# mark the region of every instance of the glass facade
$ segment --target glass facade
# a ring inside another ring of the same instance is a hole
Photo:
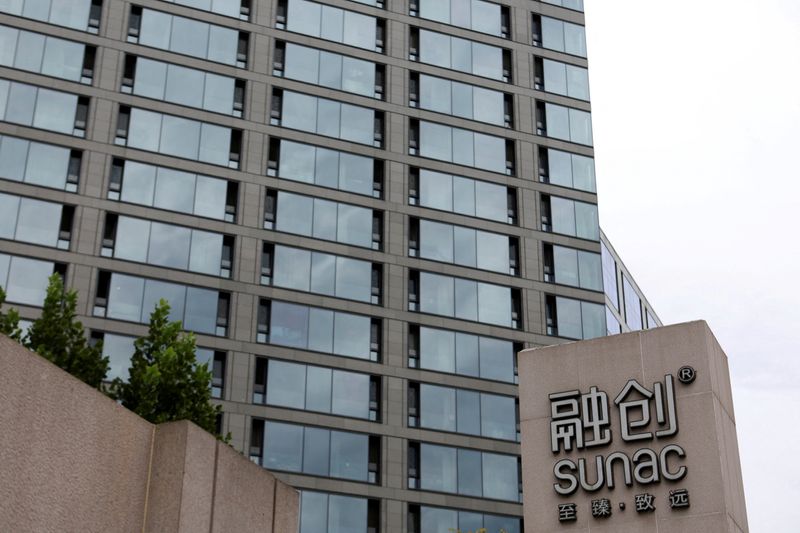
[[[599,229],[594,160],[582,1],[504,2],[489,0],[168,0],[139,3],[92,0],[0,0],[0,126],[0,282],[26,322],[37,317],[49,275],[58,272],[79,295],[80,317],[112,361],[110,378],[126,376],[134,335],[141,334],[158,299],[168,300],[173,318],[198,336],[198,357],[213,367],[212,393],[224,412],[218,424],[236,449],[261,464],[286,473],[302,494],[302,533],[431,533],[438,527],[522,533],[516,411],[517,353],[525,348],[630,330],[626,315],[641,328],[656,327],[659,319]]]

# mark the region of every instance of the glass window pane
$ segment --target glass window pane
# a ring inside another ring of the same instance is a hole
[[[211,25],[209,29],[209,36],[207,60],[233,65],[237,65],[237,53],[239,38],[238,32],[230,29],[214,25]]]
[[[481,452],[463,449],[458,449],[458,493],[463,495],[478,496],[482,496],[482,487],[481,456]],[[494,493],[487,492],[486,495],[496,497]]]
[[[599,240],[599,229],[597,205],[580,202],[575,202],[576,237],[597,241]]]
[[[156,113],[134,108],[131,110],[127,144],[132,147],[138,148],[143,150],[158,151],[160,142],[161,128],[161,115]]]
[[[574,142],[591,146],[593,143],[591,117],[590,113],[575,109],[569,109],[569,113],[570,135],[569,139]]]
[[[184,323],[184,328],[188,330],[209,334],[216,334],[216,326],[217,310],[219,303],[219,293],[213,290],[201,289],[193,287],[187,287],[186,308]]]
[[[455,254],[454,255],[454,260],[456,264],[472,267],[477,266],[477,255],[478,251],[476,247],[476,230],[470,228],[458,227],[453,227],[453,238]]]
[[[328,495],[320,493],[307,491],[301,491],[300,529],[300,533],[317,533],[326,532],[328,523]]]
[[[0,177],[16,181],[23,181],[26,177],[26,162],[28,158],[29,145],[46,146],[38,143],[30,143],[24,140],[6,136],[0,138]],[[29,172],[33,176],[38,176],[38,173]],[[2,105],[2,94],[0,94],[0,105]],[[2,116],[2,110],[0,107],[0,116]],[[0,81],[0,89],[2,88],[1,83]]]
[[[183,227],[153,222],[149,245],[148,262],[157,265],[181,269],[187,269],[191,244],[191,230]]]
[[[542,31],[542,45],[546,48],[564,52],[564,41],[563,22],[547,17],[541,17]]]
[[[480,394],[477,392],[459,389],[457,392],[457,432],[476,435],[481,435],[481,417]]]
[[[567,96],[584,100],[589,100],[589,91],[588,70],[583,68],[570,65],[566,65],[567,91]]]
[[[12,67],[14,64],[14,59],[17,45],[17,41],[20,31],[14,28],[6,26],[0,26],[0,65]],[[5,3],[0,1],[0,7],[3,11],[8,12],[7,6],[3,5]]]
[[[368,359],[370,355],[370,337],[371,323],[369,317],[344,313],[336,313],[335,318],[334,343],[333,352],[334,354]]]
[[[144,293],[142,305],[142,313],[140,321],[147,322],[155,308],[161,299],[165,299],[170,306],[169,321],[183,321],[184,312],[186,301],[186,287],[182,285],[155,280],[147,279],[145,283]]]
[[[146,97],[158,99],[163,99],[166,85],[167,69],[167,64],[144,58],[137,58],[133,90],[134,94]]]
[[[475,193],[475,216],[505,223],[508,221],[508,211],[507,188],[502,186],[478,181],[474,181]]]
[[[420,75],[419,80],[419,89],[420,107],[442,113],[451,114],[451,99],[450,95],[451,89],[451,82],[444,79],[424,75]]]
[[[310,183],[314,183],[314,178],[315,160],[314,155],[316,150],[321,150],[308,145],[296,143],[290,141],[282,140],[280,144],[279,173],[280,177],[288,179]]]
[[[344,11],[344,43],[369,50],[374,50],[376,46],[376,18],[348,11]]]
[[[595,180],[595,172],[593,159],[588,157],[572,154],[572,165],[573,183],[575,188],[592,192],[596,191]]]
[[[318,83],[319,75],[320,51],[315,49],[290,43],[286,43],[285,54],[284,77],[314,84]]]
[[[476,197],[475,180],[454,176],[453,179],[453,211],[474,217],[476,211]]]
[[[147,257],[150,234],[150,222],[146,220],[138,219],[125,216],[119,216],[117,225],[116,239],[114,245],[114,257],[121,259],[140,262],[147,262]]]
[[[144,279],[114,273],[111,277],[108,302],[107,315],[110,318],[139,322],[141,320],[142,303],[144,288]]]
[[[506,160],[505,141],[498,137],[480,134],[475,133],[475,151],[475,166],[481,168],[495,172],[502,173],[506,173]]]
[[[375,92],[375,65],[368,61],[346,57],[342,57],[342,76],[341,89],[347,91],[366,96],[373,96]]]
[[[321,13],[321,27],[320,38],[339,42],[343,42],[344,11],[334,7],[323,5]]]
[[[277,230],[296,234],[307,235],[312,235],[313,207],[313,198],[282,192],[278,194],[278,205],[276,227]]]
[[[369,302],[371,298],[371,289],[372,267],[370,262],[341,257],[337,259],[336,276],[336,296],[343,298],[347,298],[362,301]]]
[[[223,238],[221,234],[214,233],[197,230],[193,230],[191,238],[191,249],[189,265],[189,270],[202,273],[216,276],[220,275],[221,262],[222,258]]]
[[[555,281],[558,283],[577,287],[580,286],[580,282],[578,266],[578,251],[574,249],[557,246],[553,246],[553,252],[555,272]]]
[[[298,472],[302,471],[303,445],[303,426],[273,422],[265,422],[264,456],[262,465],[266,468],[276,470]]]
[[[423,312],[449,316],[453,316],[455,312],[454,282],[453,278],[422,272],[420,275],[420,310]]]
[[[33,122],[33,127],[46,129],[62,133],[72,134],[74,127],[75,117],[75,113],[77,105],[78,97],[75,95],[44,89],[39,90]]]
[[[315,238],[329,240],[337,240],[337,203],[328,200],[318,199],[314,199],[313,224],[313,235]]]
[[[451,62],[451,38],[445,35],[425,30],[419,30],[420,45],[419,50],[421,62],[443,67],[450,68]]]
[[[341,104],[341,137],[342,139],[364,144],[372,145],[374,140],[374,128],[375,112],[371,109],[344,104]]]
[[[510,269],[509,250],[509,240],[507,236],[479,231],[476,233],[478,268],[504,273],[508,273]]]
[[[505,326],[511,326],[511,294],[509,288],[485,283],[478,283],[479,316],[478,321]]]
[[[315,165],[315,172],[313,176],[313,182],[320,186],[334,188],[338,187],[339,162],[340,156],[339,152],[322,148],[316,148],[316,160],[308,161],[312,166]]]
[[[90,9],[90,4],[89,0],[76,0],[69,2],[61,2],[57,0],[52,3],[52,8],[50,14],[50,21],[65,26],[80,30],[86,30]]]
[[[465,375],[474,376],[479,376],[479,344],[477,336],[463,333],[456,333],[456,373]]]
[[[58,240],[58,236],[61,220],[62,206],[58,204],[36,200],[24,197],[20,202],[16,233],[16,240],[49,246],[55,246]]]
[[[360,418],[369,418],[369,413],[370,383],[369,376],[360,374],[337,370],[333,370],[333,397],[332,412],[344,416],[348,416]]]
[[[587,53],[586,48],[585,35],[585,31],[583,27],[572,23],[563,23],[564,29],[564,52],[582,57],[586,57]]]
[[[495,339],[485,337],[481,337],[479,342],[480,346],[480,376],[485,379],[492,379],[501,381],[514,382],[514,351],[512,342]]]
[[[547,103],[545,104],[546,122],[546,133],[548,137],[570,141],[569,109],[565,107]]]
[[[423,490],[428,490],[455,493],[457,490],[457,468],[456,449],[452,448],[432,445],[422,443],[420,447],[421,463],[420,471],[421,475],[420,483]]]
[[[578,265],[580,276],[581,287],[597,291],[602,290],[603,284],[602,268],[601,263],[601,258],[599,254],[582,251],[578,251]]]
[[[343,190],[354,192],[359,194],[372,195],[373,185],[374,164],[372,158],[341,153],[339,159],[339,180],[338,187]]]
[[[129,379],[129,371],[131,363],[131,358],[135,351],[134,342],[137,338],[107,333],[103,337],[103,348],[102,355],[109,358],[109,369],[105,379],[109,382],[118,377],[126,381]]]
[[[455,70],[459,70],[465,72],[471,72],[476,73],[473,69],[472,50],[473,52],[473,43],[467,40],[454,37],[450,37],[451,45],[451,58],[450,67]]]
[[[420,257],[433,260],[452,263],[454,260],[454,251],[453,226],[425,220],[420,220],[420,238],[419,249]]]
[[[600,337],[606,335],[605,312],[605,306],[600,304],[595,304],[587,302],[582,302],[581,305],[583,332],[583,339],[590,339]]]
[[[483,495],[489,495],[493,498],[514,501],[518,501],[519,497],[518,482],[518,471],[517,458],[513,456],[502,455],[489,453],[483,453],[482,461],[483,469]]]
[[[48,283],[48,279],[53,272],[53,263],[20,257],[11,257],[7,285],[5,289],[8,301],[23,304],[35,306],[41,306],[44,300]]]
[[[161,136],[159,150],[164,153],[180,157],[191,159],[198,159],[198,150],[200,142],[200,133],[201,123],[194,121],[168,115],[163,115],[162,120]]]
[[[553,232],[569,235],[576,235],[575,211],[575,203],[574,201],[558,197],[550,197],[552,224],[552,228]]]
[[[225,180],[203,176],[197,176],[196,191],[194,202],[194,213],[199,216],[203,216],[218,219],[224,219],[225,215],[225,206],[227,195],[227,183]]]
[[[420,135],[420,155],[424,157],[428,157],[445,161],[451,161],[453,156],[452,135],[452,131],[449,127],[437,124],[422,121],[419,123]]]
[[[479,0],[472,0],[471,4],[472,16],[472,30],[499,36],[501,33],[501,9],[499,5],[492,3]]]
[[[448,532],[455,531],[459,528],[458,519],[458,512],[454,510],[424,506],[420,507],[420,519],[421,531],[428,532]],[[432,3],[439,4],[438,0],[428,1],[428,4]]]
[[[203,108],[210,111],[227,114],[231,114],[233,109],[233,103],[235,80],[229,77],[206,73],[205,76],[205,87],[203,99]]]
[[[19,36],[16,57],[14,63],[14,67],[24,70],[35,72],[40,72],[44,50],[45,42],[45,36],[30,32],[22,31]]]
[[[473,118],[476,120],[490,123],[498,125],[505,125],[505,119],[504,100],[503,93],[478,87],[473,88]]]
[[[547,149],[548,167],[548,178],[550,183],[561,186],[573,188],[572,158],[571,154],[553,149]]]
[[[425,170],[420,170],[419,179],[419,189],[420,203],[422,206],[449,211],[453,211],[453,181],[452,176],[436,172]]]
[[[331,311],[314,308],[309,309],[309,333],[308,350],[330,353],[333,351],[334,327],[334,313]]]
[[[499,80],[503,79],[503,68],[502,49],[498,47],[477,43],[472,43],[472,70],[473,74]]]
[[[291,0],[288,5],[287,20],[287,30],[319,37],[321,29],[321,5],[303,0]]]
[[[347,432],[331,431],[331,461],[330,476],[334,477],[362,481],[366,481],[368,473],[368,436]]]
[[[372,211],[366,208],[345,204],[338,204],[337,241],[364,247],[372,247]]]
[[[160,208],[189,213],[193,210],[196,176],[189,173],[160,167],[157,171],[157,178],[155,188],[155,194],[154,205]],[[126,176],[127,174],[127,166],[131,163],[126,163]]]
[[[329,498],[329,513],[327,525],[328,526],[327,533],[367,533],[367,499],[336,495],[331,494]],[[324,529],[320,529],[313,532],[316,533],[324,531]]]
[[[509,440],[516,440],[516,410],[514,398],[482,393],[481,398],[480,418],[481,422],[481,434],[486,437]]]
[[[172,21],[172,30],[170,46],[170,50],[174,52],[198,57],[205,58],[208,50],[209,24],[181,17],[175,16]]]
[[[422,327],[420,329],[420,364],[422,368],[452,373],[455,372],[455,333],[453,332]]]
[[[330,254],[315,253],[311,254],[310,262],[311,266],[310,274],[311,280],[310,291],[318,293],[332,295],[336,294],[336,257]]]
[[[144,9],[143,11],[139,39],[139,43],[143,45],[164,49],[168,49],[171,32],[172,16],[160,12]]]
[[[479,298],[478,287],[480,284],[472,280],[455,278],[455,317],[467,320],[479,320]],[[480,310],[480,313],[484,313],[484,310]]]
[[[470,131],[454,128],[451,129],[453,150],[452,155],[452,162],[458,164],[469,166],[476,165],[475,154],[475,139],[477,135]]]
[[[317,127],[317,98],[311,96],[285,91],[283,94],[281,123],[285,127],[312,132],[316,132]]]
[[[303,457],[303,472],[311,475],[328,476],[330,469],[330,431],[325,429],[310,427],[304,427]]]
[[[266,404],[299,409],[305,409],[306,373],[305,365],[274,360],[270,360],[268,364],[267,389]]]
[[[330,100],[319,98],[317,101],[317,109],[316,132],[321,135],[336,137],[340,137],[342,117],[341,115],[343,104]]]
[[[306,348],[308,339],[308,318],[309,308],[301,306],[280,302],[273,301],[272,306],[270,330],[270,342],[279,345],[301,348]]]
[[[474,111],[473,106],[473,87],[466,84],[455,82],[451,82],[452,109],[452,113],[457,116],[472,119]],[[444,95],[445,99],[447,95],[446,92]]]
[[[273,283],[276,286],[305,291],[309,291],[311,275],[311,252],[295,248],[291,248],[282,246],[275,246],[274,251],[274,260]]]
[[[327,413],[331,412],[331,370],[326,368],[308,366],[306,370],[306,392],[305,409]]]
[[[556,300],[556,305],[558,332],[558,336],[576,339],[582,339],[582,324],[580,302],[576,300],[558,297]]]
[[[560,62],[547,59],[543,59],[544,85],[546,91],[563,95],[568,95],[567,84],[566,64]]]
[[[176,65],[169,65],[167,69],[165,98],[169,101],[174,102],[193,107],[202,107],[205,77],[205,72]]]
[[[74,81],[80,81],[82,72],[85,45],[64,40],[48,37],[46,42],[42,67],[42,73],[48,75],[62,78]]]
[[[0,193],[0,238],[7,239],[14,239],[16,232],[16,228],[19,210],[20,201],[20,197]]]
[[[156,177],[156,167],[130,161],[125,162],[123,182],[121,197],[122,202],[129,202],[147,205],[153,205]]]
[[[420,384],[420,422],[422,427],[446,431],[456,431],[456,389],[425,384]]]

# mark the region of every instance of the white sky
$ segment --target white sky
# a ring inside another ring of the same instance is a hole
[[[800,66],[800,0],[704,0],[660,2],[637,0],[586,0],[587,34],[601,225],[664,323],[674,323],[705,318],[729,356],[750,529],[755,532],[800,532],[800,289]]]

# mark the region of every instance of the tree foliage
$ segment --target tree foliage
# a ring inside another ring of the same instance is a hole
[[[2,312],[2,307],[5,302],[6,294],[2,287],[0,287],[0,333],[1,333],[19,342],[21,339],[22,333],[19,324],[20,317],[16,309],[11,308],[6,312]]]
[[[148,335],[134,341],[135,351],[132,357],[129,380],[125,382],[118,378],[112,383],[112,394],[122,405],[155,424],[179,420],[189,420],[211,433],[216,435],[216,419],[222,408],[211,404],[211,389],[212,373],[205,364],[196,362],[196,349],[195,336],[190,333],[182,333],[182,322],[169,320],[170,305],[162,298],[151,314]]]
[[[65,291],[63,281],[59,274],[54,274],[50,277],[41,316],[33,322],[22,344],[41,355],[69,373],[93,387],[100,388],[108,370],[108,359],[102,356],[102,344],[90,345],[87,341],[82,323],[76,319],[77,294],[75,290]]]

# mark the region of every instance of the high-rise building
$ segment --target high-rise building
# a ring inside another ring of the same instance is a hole
[[[582,0],[0,0],[0,284],[28,320],[38,315],[48,275],[58,271],[77,292],[84,322],[112,360],[112,376],[125,376],[134,337],[143,335],[153,304],[163,297],[172,304],[172,316],[198,335],[199,357],[214,367],[213,391],[225,410],[220,424],[238,449],[302,491],[302,533],[438,533],[452,529],[521,532],[521,495],[515,352],[523,348],[619,332],[618,322],[636,330],[659,322],[599,230]]]

